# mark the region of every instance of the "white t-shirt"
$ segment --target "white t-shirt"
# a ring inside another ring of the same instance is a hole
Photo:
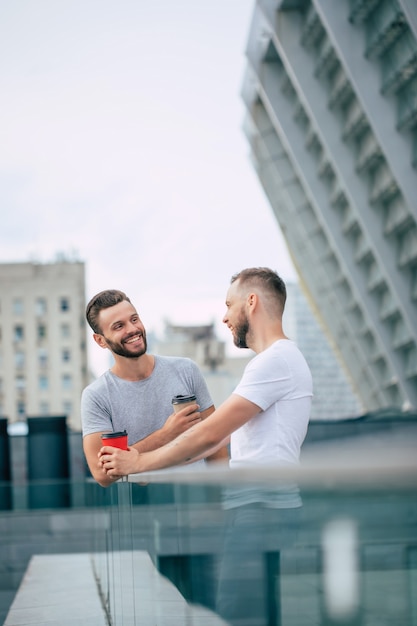
[[[246,367],[243,376],[234,393],[249,400],[261,408],[263,411],[250,420],[231,435],[231,468],[256,464],[293,464],[299,462],[300,450],[307,431],[313,393],[312,376],[306,360],[294,342],[287,339],[277,341],[268,348],[254,357]]]

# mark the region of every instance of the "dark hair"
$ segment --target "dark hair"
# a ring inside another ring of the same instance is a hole
[[[130,300],[124,292],[117,290],[104,290],[95,295],[88,304],[86,308],[86,318],[89,325],[96,334],[102,334],[98,321],[99,314],[102,309],[105,309],[116,305],[123,301],[131,302]]]
[[[273,296],[280,303],[281,313],[284,309],[287,295],[286,286],[284,282],[276,272],[266,267],[259,267],[255,268],[247,268],[232,276],[231,280],[231,284],[239,280],[239,286],[251,286],[251,285],[260,287],[266,292]]]

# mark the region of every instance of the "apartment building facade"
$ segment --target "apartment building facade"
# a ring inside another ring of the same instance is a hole
[[[247,67],[242,92],[247,111],[245,131],[250,144],[252,161],[285,238],[307,298],[345,366],[366,411],[395,407],[406,412],[417,409],[417,2],[411,0],[256,0],[247,44]]]
[[[67,425],[74,430],[80,430],[80,395],[88,380],[85,316],[85,266],[81,261],[63,261],[52,263],[0,263],[0,415],[8,418],[9,424],[25,421],[27,417],[67,416]]]

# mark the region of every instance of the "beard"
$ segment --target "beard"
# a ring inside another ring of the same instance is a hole
[[[235,331],[233,339],[236,347],[241,348],[248,348],[247,341],[247,336],[249,332],[249,322],[246,316],[242,312],[242,317],[239,323],[235,327]]]
[[[124,344],[122,342],[121,344],[113,342],[105,337],[106,342],[109,349],[115,354],[122,357],[135,359],[139,357],[146,353],[147,347],[146,333],[144,330],[142,333],[143,347],[134,351],[124,348]],[[138,333],[134,333],[127,337],[127,340],[136,335]]]

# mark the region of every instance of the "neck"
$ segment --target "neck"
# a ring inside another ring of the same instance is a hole
[[[259,353],[265,350],[278,340],[288,339],[288,337],[284,334],[281,323],[272,325],[262,324],[256,329],[249,338],[251,342],[247,344],[255,353]]]
[[[152,355],[144,354],[136,358],[128,358],[114,355],[115,363],[110,371],[116,376],[125,380],[134,381],[142,380],[150,376],[154,368],[155,359]]]

